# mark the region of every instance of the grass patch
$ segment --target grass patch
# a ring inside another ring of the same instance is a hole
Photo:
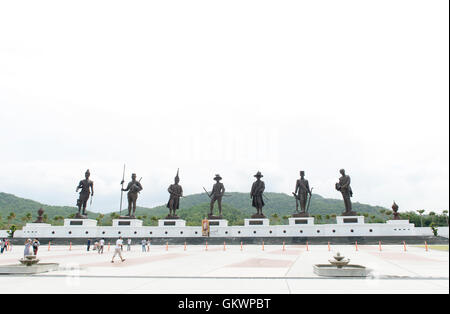
[[[449,250],[449,246],[447,245],[428,245],[428,248],[433,250],[446,251],[448,252]],[[420,246],[416,246],[418,247],[425,248],[425,245],[418,245]]]

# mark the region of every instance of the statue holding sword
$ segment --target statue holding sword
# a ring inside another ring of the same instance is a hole
[[[297,180],[295,190],[293,194],[296,200],[296,214],[292,215],[295,217],[309,217],[308,211],[311,198],[312,194],[312,189],[310,189],[308,180],[305,179],[305,171],[300,171],[300,179]],[[299,204],[300,204],[301,211],[298,210]],[[308,208],[306,207],[308,202]]]

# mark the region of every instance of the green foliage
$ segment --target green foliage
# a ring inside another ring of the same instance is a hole
[[[10,227],[10,228],[7,232],[9,237],[11,238],[13,237],[16,230],[18,229],[16,225],[12,224]]]
[[[430,226],[434,235],[434,236],[438,236],[438,229],[436,227],[434,222],[432,222]]]

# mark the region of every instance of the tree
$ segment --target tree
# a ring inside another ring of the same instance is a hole
[[[120,218],[120,215],[114,212],[110,214],[110,216],[112,219],[116,219]]]
[[[386,220],[389,219],[392,214],[392,212],[388,210],[386,210],[384,214],[386,215]]]
[[[64,219],[64,217],[60,215],[56,215],[58,216],[53,217],[53,221],[54,219],[55,223],[59,223],[59,221],[63,221]]]
[[[433,224],[434,222],[434,218],[436,215],[436,213],[432,211],[430,211],[429,214],[430,217],[431,215],[431,220]]]
[[[449,225],[448,216],[448,210],[443,210],[443,214],[445,218],[447,226]],[[0,217],[0,222],[1,220],[1,215]]]
[[[16,214],[13,212],[12,212],[8,215],[7,220],[8,220],[8,224],[10,224],[10,222],[16,218]]]
[[[422,210],[417,210],[418,214],[419,212],[420,217],[421,227],[423,227],[423,215],[425,212],[425,210],[421,209]]]
[[[318,222],[319,223],[322,219],[322,215],[318,214],[317,213],[316,218]]]
[[[274,224],[279,222],[279,217],[277,213],[275,213],[270,216],[273,218]]]
[[[14,225],[11,225],[9,230],[7,232],[9,237],[12,238],[13,238],[14,234],[17,229],[17,226],[13,224]]]
[[[25,215],[21,217],[21,220],[25,223],[29,222],[32,218],[32,217],[31,213],[26,213]]]
[[[432,222],[430,226],[430,227],[432,231],[434,236],[438,236],[438,228],[436,228],[436,226],[434,222]]]
[[[103,219],[105,215],[103,214],[99,214],[96,219],[98,223],[98,225],[102,225],[102,219]]]

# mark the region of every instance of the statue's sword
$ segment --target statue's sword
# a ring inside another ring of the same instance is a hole
[[[311,201],[313,188],[311,188],[310,191],[310,197],[309,198],[306,212],[309,212],[310,202]]]

